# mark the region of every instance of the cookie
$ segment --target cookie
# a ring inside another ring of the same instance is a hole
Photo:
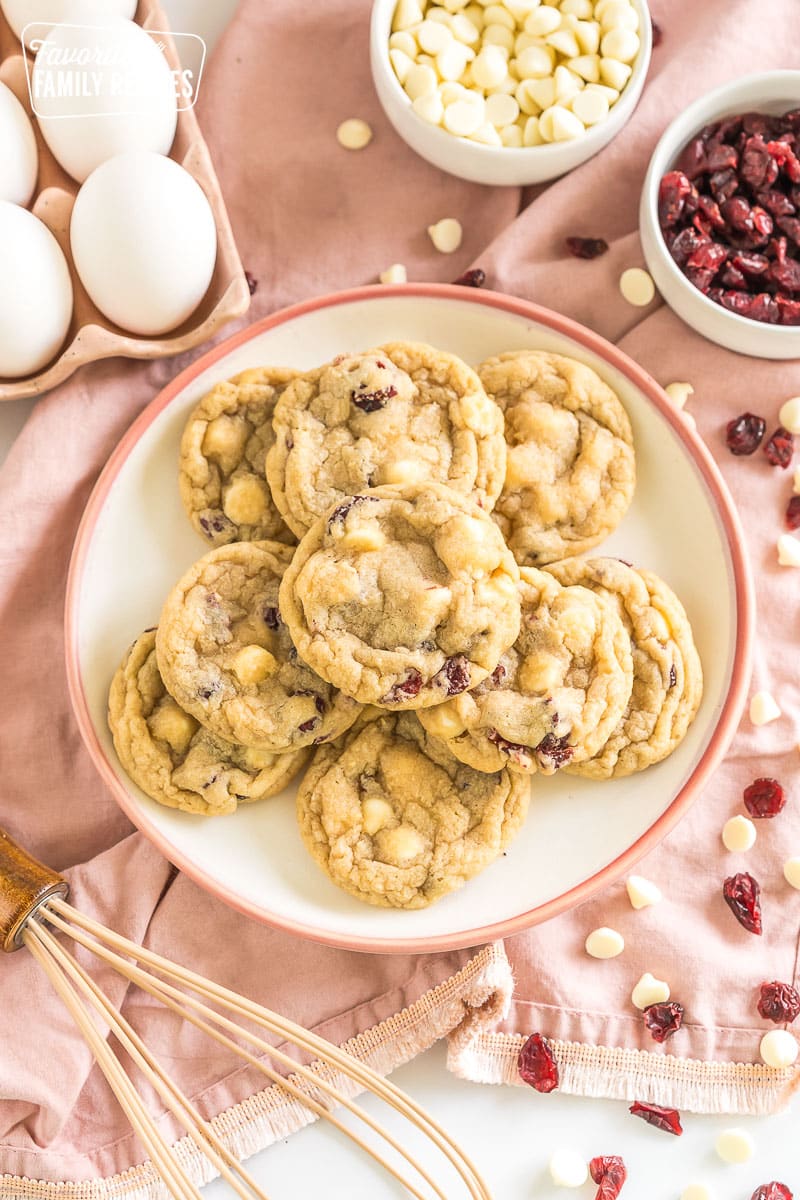
[[[475,372],[457,357],[421,343],[396,342],[363,353],[340,357],[294,381],[281,396],[274,413],[275,442],[267,457],[267,474],[274,499],[286,523],[300,538],[320,516],[351,495],[382,485],[439,482],[473,499],[489,512],[498,498],[505,478],[506,451],[501,411],[487,397]]]
[[[168,695],[156,662],[155,630],[148,630],[133,644],[115,675],[110,689],[108,719],[117,754],[126,773],[146,794],[161,804],[186,812],[212,816],[234,812],[239,804],[264,799],[280,792],[305,765],[311,753],[310,748],[277,755],[228,743],[207,731]]]
[[[632,499],[635,482],[635,463],[630,420],[616,395],[591,368],[570,358],[537,350],[504,353],[483,363],[478,370],[485,388],[504,412],[508,457],[505,485],[493,513],[520,565],[540,566],[585,551],[600,542],[617,527]]]
[[[385,714],[345,735],[339,743],[318,749],[298,791],[297,804],[299,827],[305,846],[333,882],[362,901],[379,906],[410,909],[423,908],[463,885],[500,855],[522,826],[529,802],[529,781],[504,769],[494,774],[480,774],[455,759],[443,744],[425,734],[414,713]]]
[[[219,737],[262,750],[281,752],[333,739],[350,726],[359,712],[359,705],[330,686],[299,659],[278,606],[278,586],[292,555],[292,549],[272,541],[235,543],[212,550],[190,568],[168,596],[160,619],[156,639],[158,664],[166,686],[178,704]]]
[[[456,757],[482,771],[495,771],[506,764],[514,772],[551,774],[571,762],[582,762],[598,753],[621,719],[632,690],[632,660],[630,639],[615,607],[593,591],[579,586],[562,587],[552,576],[534,568],[521,568],[522,624],[517,642],[502,658],[493,674],[474,690],[419,714],[427,731],[443,740]]]
[[[280,609],[299,654],[320,676],[360,702],[388,708],[422,708],[476,685],[496,667],[501,654],[515,641],[519,626],[518,568],[490,516],[463,497],[438,484],[385,487],[346,499],[315,524],[302,540],[280,586]]]
[[[632,641],[633,685],[628,707],[603,748],[592,759],[567,767],[573,773],[595,779],[619,778],[637,772],[667,757],[684,738],[702,697],[702,670],[686,613],[672,590],[654,574],[637,571],[616,558],[570,559],[547,568],[563,584],[581,584],[615,603]]]
[[[274,440],[272,417],[275,404],[285,388],[299,373],[288,368],[262,367],[248,370],[217,384],[195,407],[184,429],[179,452],[179,486],[182,502],[195,529],[209,542],[216,546],[238,541],[270,539],[293,544],[296,540],[275,507],[265,476],[265,456]]]

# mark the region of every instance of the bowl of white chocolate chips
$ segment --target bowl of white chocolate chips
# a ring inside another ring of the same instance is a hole
[[[422,158],[463,179],[491,185],[526,185],[554,179],[592,157],[622,129],[636,106],[648,68],[652,41],[651,19],[644,0],[440,0],[374,0],[371,27],[371,68],[379,100],[396,131]]]

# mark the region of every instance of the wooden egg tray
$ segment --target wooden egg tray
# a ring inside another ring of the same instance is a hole
[[[0,402],[40,394],[62,382],[83,364],[116,356],[142,359],[165,357],[180,353],[209,339],[224,323],[244,313],[250,305],[250,293],[207,146],[201,134],[193,108],[178,111],[176,135],[169,155],[193,176],[207,196],[214,215],[217,235],[217,256],[212,280],[200,305],[184,323],[166,335],[149,339],[127,333],[102,315],[89,298],[76,273],[68,242],[71,211],[80,186],[59,166],[43,140],[36,118],[32,118],[39,156],[38,187],[29,209],[48,226],[65,254],[70,270],[74,296],[74,309],[69,331],[58,357],[35,375],[19,379],[0,379]],[[0,79],[17,95],[28,115],[32,115],[25,68],[20,43],[0,12]],[[168,30],[166,16],[154,0],[140,0],[135,20],[146,29]],[[166,55],[172,68],[180,65],[171,39],[167,39]]]

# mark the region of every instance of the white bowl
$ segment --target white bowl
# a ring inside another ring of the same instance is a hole
[[[650,59],[652,44],[651,20],[646,0],[630,0],[639,15],[640,49],[627,85],[605,121],[588,129],[585,135],[574,140],[525,148],[493,147],[458,137],[423,120],[414,110],[391,65],[388,45],[396,0],[375,0],[372,11],[370,41],[371,70],[378,97],[389,120],[402,139],[424,159],[453,175],[481,184],[518,186],[544,182],[559,177],[592,157],[618,134],[633,112],[643,87]]]
[[[661,233],[657,210],[659,181],[673,166],[683,148],[705,125],[729,115],[751,111],[780,114],[800,105],[800,71],[782,70],[756,74],[735,80],[716,89],[691,104],[667,127],[652,156],[641,196],[639,217],[641,242],[648,268],[662,296],[677,315],[704,337],[735,352],[763,358],[786,359],[800,357],[800,326],[778,326],[764,324],[729,311],[705,296],[687,279],[671,256]]]

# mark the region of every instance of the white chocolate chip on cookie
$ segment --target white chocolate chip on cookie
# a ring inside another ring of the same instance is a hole
[[[244,647],[238,651],[232,663],[232,668],[240,682],[245,685],[260,683],[269,676],[275,673],[278,668],[277,660],[271,653],[262,647],[254,645]]]
[[[376,834],[393,820],[394,814],[392,807],[388,802],[378,797],[368,797],[363,801],[361,806],[364,830],[370,837]]]

